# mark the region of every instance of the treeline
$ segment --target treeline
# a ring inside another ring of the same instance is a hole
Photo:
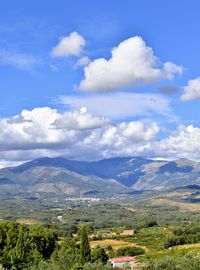
[[[178,245],[188,244],[200,242],[200,226],[191,226],[193,227],[189,227],[175,228],[173,231],[173,235],[167,239],[166,239],[164,244],[164,248],[167,248]]]
[[[51,227],[47,228],[41,225],[33,225],[29,226],[20,224],[16,222],[2,222],[0,225],[0,268],[7,270],[29,269],[34,270],[76,270],[99,269],[106,270],[113,269],[108,264],[107,266],[108,256],[103,248],[97,247],[91,251],[88,236],[88,231],[86,227],[82,227],[79,232],[79,241],[73,237],[67,236],[69,237],[59,238],[55,228]]]

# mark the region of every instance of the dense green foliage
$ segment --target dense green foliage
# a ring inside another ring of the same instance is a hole
[[[57,233],[51,227],[47,228],[41,225],[35,225],[29,226],[20,224],[16,222],[2,222],[0,225],[0,263],[3,268],[7,270],[12,269],[30,269],[35,270],[42,269],[63,270],[94,269],[98,265],[99,269],[110,269],[102,266],[107,263],[108,257],[103,248],[98,247],[90,251],[90,245],[88,235],[88,230],[84,225],[80,231],[80,246],[74,237],[66,237],[60,241],[59,241]]]
[[[143,268],[146,270],[200,270],[200,256],[196,255],[189,254],[182,256],[168,256],[164,258],[155,260],[150,262],[148,266],[148,267]]]
[[[101,263],[106,264],[109,258],[104,249],[99,246],[98,246],[92,250],[91,255],[91,261],[93,262],[97,262]]]
[[[200,227],[198,226],[191,226],[189,227],[181,228],[177,228],[173,230],[173,235],[165,241],[164,246],[166,248],[172,247],[173,246],[187,244],[196,243],[200,242]]]
[[[137,260],[142,263],[140,269],[149,270],[200,270],[200,263],[199,248],[191,247],[190,252],[187,251],[190,249],[177,249],[163,250],[163,241],[165,244],[171,239],[183,239],[183,242],[194,242],[194,239],[198,239],[200,227],[195,225],[178,227],[164,227],[156,225],[152,226],[147,226],[145,222],[143,228],[138,229],[134,235],[130,236],[124,236],[116,235],[114,241],[123,241],[127,242],[127,246],[114,249],[109,244],[105,249],[101,246],[97,246],[90,250],[90,243],[88,235],[91,237],[95,232],[92,226],[82,226],[77,235],[73,236],[64,230],[56,226],[30,225],[23,225],[16,222],[0,222],[0,266],[7,270],[23,270],[27,269],[34,270],[110,270],[113,268],[107,264],[108,256],[112,257],[125,256],[137,256]],[[110,228],[110,230],[120,231],[123,228]],[[130,246],[129,244],[134,243],[142,246]],[[73,231],[77,231],[76,227]]]
[[[190,267],[198,261],[199,245],[180,246],[183,244],[187,244],[200,242],[200,211],[191,212],[179,211],[178,206],[159,206],[127,203],[123,204],[114,204],[102,202],[91,204],[84,203],[79,205],[73,205],[68,208],[45,208],[43,203],[43,208],[34,210],[33,201],[31,207],[32,211],[28,211],[28,206],[26,205],[19,207],[19,212],[15,209],[16,216],[13,215],[12,208],[8,218],[16,219],[20,217],[28,217],[33,218],[33,221],[42,220],[44,225],[22,225],[16,222],[0,222],[0,265],[7,269],[56,270],[108,270],[112,269],[106,264],[108,257],[127,256],[137,256],[137,260],[146,266],[148,270],[167,269],[192,270],[196,268],[188,268],[186,261],[190,260],[191,264]],[[120,234],[127,229],[134,229],[135,233],[130,236]],[[125,245],[115,247],[112,242],[113,241],[125,242]],[[105,239],[111,240],[112,243],[101,244]],[[62,216],[62,221],[57,220],[57,216]],[[93,240],[100,240],[92,245]],[[172,268],[165,268],[168,264]],[[91,242],[91,250],[88,242]],[[11,207],[18,207],[13,204]],[[111,236],[104,236],[109,233]],[[8,216],[8,211],[4,213]]]
[[[17,266],[17,269],[23,269],[25,265],[29,266],[41,260],[45,260],[49,258],[53,252],[56,246],[57,235],[52,231],[48,230],[41,226],[30,227],[13,222],[5,222],[0,224],[0,259],[1,263],[6,269],[10,269]]]
[[[123,256],[134,256],[141,255],[145,253],[145,250],[143,248],[137,247],[122,247],[124,248],[120,248],[115,252],[115,256],[117,257],[120,256],[118,257]]]

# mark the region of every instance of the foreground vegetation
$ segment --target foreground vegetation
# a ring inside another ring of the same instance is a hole
[[[112,269],[111,265],[107,264],[109,258],[121,256],[136,256],[139,270],[196,270],[200,269],[200,244],[190,244],[184,245],[185,242],[177,242],[178,245],[167,245],[173,237],[184,239],[198,239],[200,227],[193,225],[189,227],[184,225],[180,226],[160,226],[156,222],[146,223],[145,227],[136,228],[134,235],[122,235],[123,227],[118,227],[96,230],[91,226],[81,226],[79,229],[74,227],[69,230],[63,230],[60,226],[52,225],[44,225],[38,224],[26,225],[15,222],[0,222],[0,262],[2,269],[15,270],[19,269],[42,270],[97,270],[108,270]],[[109,237],[104,236],[106,232],[117,232]]]
[[[87,227],[82,227],[79,232],[79,244],[74,237],[70,236],[63,238],[61,242],[58,242],[59,236],[57,233],[55,228],[46,228],[43,226],[30,226],[24,225],[14,222],[4,222],[0,224],[0,261],[3,269],[57,269],[63,270],[74,269],[90,269],[97,266],[103,269],[105,264],[107,263],[108,257],[103,248],[97,247],[91,251],[89,243]],[[105,269],[109,269],[110,267],[106,265]]]
[[[152,199],[142,202],[106,201],[102,201],[95,203],[67,201],[61,198],[55,203],[55,198],[48,197],[40,201],[33,199],[18,198],[14,200],[4,199],[0,200],[0,215],[2,219],[0,223],[0,263],[2,269],[59,270],[76,270],[80,269],[87,270],[108,270],[113,268],[107,264],[108,258],[123,256],[135,256],[140,270],[174,270],[198,270],[200,263],[200,219],[199,204],[183,203],[178,201],[171,204],[162,199]],[[123,230],[135,230],[133,235],[123,235]]]

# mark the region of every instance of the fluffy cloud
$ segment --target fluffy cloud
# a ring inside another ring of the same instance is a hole
[[[110,121],[103,118],[97,117],[87,112],[87,108],[83,107],[79,110],[81,111],[76,110],[71,112],[67,112],[59,116],[57,120],[55,121],[53,125],[55,128],[62,129],[84,130],[87,129],[94,129],[102,127],[110,123]]]
[[[43,149],[47,148],[62,147],[63,144],[67,145],[73,143],[77,140],[82,136],[80,130],[90,129],[97,128],[101,127],[107,124],[107,120],[103,118],[99,118],[88,113],[84,108],[79,111],[67,112],[63,114],[58,113],[57,110],[46,107],[42,108],[36,108],[31,111],[23,110],[21,114],[14,117],[10,119],[0,119],[0,127],[1,131],[0,136],[0,151],[11,150],[34,149]]]
[[[122,122],[117,125],[104,127],[103,129],[97,130],[93,130],[81,143],[77,145],[79,149],[82,149],[82,153],[84,154],[83,159],[90,155],[90,157],[95,159],[100,158],[104,158],[120,156],[132,156],[139,155],[143,154],[145,147],[151,142],[155,139],[159,132],[160,128],[156,123],[146,124],[139,121],[132,121],[128,123]]]
[[[90,155],[95,157],[95,152],[97,158],[119,156],[143,156],[151,158],[162,158],[167,159],[186,158],[200,160],[200,127],[195,127],[192,125],[187,126],[181,125],[177,127],[177,129],[166,135],[160,140],[158,135],[160,130],[159,126],[155,123],[145,124],[139,121],[131,122],[127,123],[120,123],[115,126],[108,126],[98,130],[94,130],[82,141],[81,145],[77,146],[81,149],[85,156]]]
[[[30,111],[25,109],[20,115],[9,118],[0,119],[0,167],[17,164],[20,162],[29,160],[40,157],[47,156],[52,157],[61,155],[71,159],[90,160],[120,156],[137,156],[170,158],[180,158],[182,157],[196,159],[200,159],[200,127],[186,126],[181,125],[174,131],[169,134],[162,135],[162,139],[158,139],[161,130],[157,123],[153,122],[146,123],[141,121],[125,121],[114,123],[102,117],[98,117],[90,113],[85,109],[69,111],[61,113],[54,109],[45,107],[43,108],[36,108]]]
[[[52,49],[51,54],[52,57],[61,57],[74,56],[78,56],[82,53],[83,49],[86,44],[86,42],[83,36],[82,36],[76,32],[72,32],[69,36],[62,37],[57,45]]]
[[[186,157],[184,158],[200,159],[200,128],[189,125],[190,126],[179,125],[176,131],[172,132],[172,134],[170,134],[168,138],[164,139],[159,142],[155,142],[153,146],[155,154],[165,157],[181,158]]]
[[[187,83],[189,84],[182,89],[184,89],[184,93],[181,97],[181,100],[184,101],[188,101],[196,99],[200,99],[200,77],[197,78],[192,80],[191,80]]]
[[[112,146],[112,148],[119,146],[123,148],[124,150],[124,146],[128,144],[134,144],[148,141],[152,141],[156,136],[160,130],[157,124],[153,122],[153,123],[146,125],[143,123],[139,121],[132,121],[127,123],[126,122],[122,122],[117,125],[113,126],[108,126],[103,129],[99,130],[95,130],[91,132],[89,136],[84,139],[83,143],[87,145],[90,144],[97,144],[97,141],[100,146]]]
[[[164,63],[162,67],[159,67],[158,60],[154,55],[152,48],[146,46],[145,42],[143,41],[141,37],[136,36],[128,39],[120,43],[117,47],[113,48],[111,54],[112,54],[111,58],[107,60],[103,58],[96,59],[88,64],[84,69],[84,79],[80,82],[79,89],[86,91],[94,92],[107,91],[112,91],[124,88],[133,87],[140,85],[152,83],[160,79],[172,79],[176,73],[180,74],[183,72],[183,68],[174,64],[170,62]]]
[[[4,118],[0,120],[0,127],[1,131],[0,136],[0,167],[9,162],[17,162],[31,159],[43,156],[54,156],[63,155],[69,158],[84,159],[94,159],[116,155],[136,154],[141,147],[153,141],[159,132],[159,128],[156,123],[146,124],[139,121],[122,122],[115,124],[104,118],[93,115],[84,108],[80,110],[69,111],[61,114],[57,110],[46,107],[42,108],[36,108],[31,111],[25,110],[19,115],[9,118]]]

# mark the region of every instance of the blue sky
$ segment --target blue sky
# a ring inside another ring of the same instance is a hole
[[[159,0],[94,1],[88,0],[60,1],[38,1],[26,0],[14,1],[9,0],[0,2],[0,129],[0,166],[13,164],[41,156],[54,156],[61,155],[76,159],[95,159],[114,156],[129,155],[140,155],[152,158],[185,158],[200,159],[200,129],[199,110],[200,88],[200,65],[199,58],[200,38],[199,31],[200,19],[199,15],[200,3],[196,0],[159,1]]]

